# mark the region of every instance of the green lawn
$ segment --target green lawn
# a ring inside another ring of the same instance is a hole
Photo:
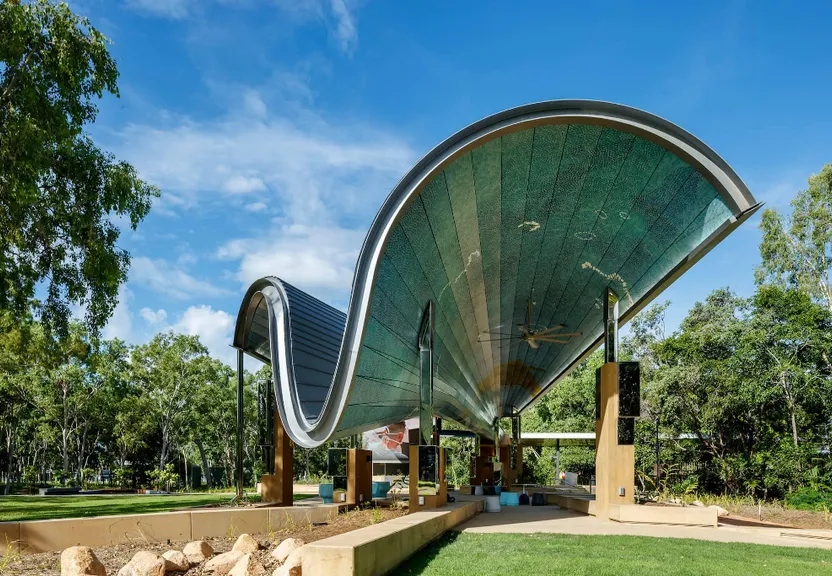
[[[228,503],[233,495],[220,493],[161,496],[157,495],[65,496],[22,496],[0,497],[0,521],[13,521],[87,517],[158,512],[162,512],[194,507]],[[296,494],[294,500],[309,498],[314,495]]]
[[[690,576],[716,575],[737,576],[792,576],[832,574],[832,550],[778,547],[762,545],[709,542],[696,540],[623,536],[588,536],[545,534],[479,534],[451,532],[415,555],[411,560],[396,570],[396,574],[416,574],[449,576],[462,575],[466,576],[500,574],[510,575],[603,576],[635,575]]]

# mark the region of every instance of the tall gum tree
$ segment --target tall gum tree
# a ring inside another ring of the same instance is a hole
[[[116,64],[108,51],[108,40],[86,19],[73,14],[67,4],[44,0],[7,0],[0,2],[0,196],[0,306],[22,319],[36,305],[45,328],[67,334],[73,304],[85,308],[87,328],[94,337],[117,305],[118,286],[126,280],[130,254],[117,246],[120,231],[114,220],[126,221],[134,229],[148,212],[159,190],[141,180],[133,166],[98,148],[83,128],[96,120],[96,101],[108,94],[118,97]]]
[[[791,203],[792,212],[790,216],[784,216],[774,209],[764,210],[760,226],[763,238],[760,247],[762,264],[756,271],[756,278],[759,284],[770,283],[786,287],[796,287],[804,291],[832,312],[832,283],[829,278],[832,271],[832,163],[825,165],[819,173],[808,178],[808,188],[798,193]]]

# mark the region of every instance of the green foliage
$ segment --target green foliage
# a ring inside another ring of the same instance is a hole
[[[474,451],[475,444],[474,440],[470,438],[442,437],[439,444],[446,449],[446,476],[449,480],[450,484],[457,486],[465,485],[469,482],[472,463],[475,456]]]
[[[90,468],[85,468],[80,471],[82,481],[82,485],[84,489],[89,489],[92,480],[95,476],[96,471]]]
[[[71,478],[70,474],[64,470],[59,468],[53,471],[53,476],[56,481],[60,484],[65,484],[68,479]]]
[[[786,495],[785,499],[787,504],[794,509],[804,510],[827,511],[832,510],[832,490],[820,491],[815,488],[809,487],[802,487],[791,493]]]
[[[383,515],[380,509],[377,506],[372,509],[372,521],[371,519],[372,524],[376,524],[382,522],[383,520]]]
[[[757,281],[761,283],[770,282],[783,287],[798,287],[832,312],[832,286],[829,281],[832,268],[832,163],[825,165],[819,173],[809,177],[809,188],[799,193],[791,202],[792,214],[786,218],[774,209],[764,210],[760,226],[763,236],[760,251],[763,263],[756,272]]]
[[[657,490],[670,491],[685,479],[681,468],[696,470],[698,489],[769,497],[784,494],[806,483],[812,460],[828,439],[832,402],[829,365],[826,360],[832,350],[830,313],[801,290],[761,284],[752,299],[741,299],[725,288],[714,292],[702,303],[696,303],[676,333],[664,337],[659,329],[645,330],[639,321],[634,322],[633,336],[623,346],[643,363],[643,417],[637,428],[637,468],[651,471],[641,475],[644,490],[655,489],[654,467],[655,425],[660,422],[662,474]]]
[[[179,475],[176,473],[174,464],[167,464],[164,469],[153,469],[147,472],[147,476],[153,487],[159,490],[170,490],[179,480]]]
[[[569,375],[553,387],[535,406],[533,410],[523,416],[522,426],[524,431],[535,432],[595,432],[595,373],[604,361],[602,351],[596,351]],[[534,482],[551,485],[556,483],[556,449],[552,447],[545,447],[541,449],[524,449],[524,470]],[[576,446],[561,447],[560,471],[576,472],[586,483],[594,472],[595,464],[595,448]]]
[[[130,255],[116,245],[120,232],[113,218],[124,218],[134,229],[147,214],[158,191],[140,180],[132,166],[97,148],[83,129],[97,118],[95,100],[107,93],[118,96],[116,64],[108,52],[108,40],[85,19],[74,15],[66,4],[58,4],[45,0],[26,2],[7,1],[0,3],[0,132],[0,256],[0,309],[10,309],[18,319],[28,315],[38,284],[45,284],[46,300],[39,305],[40,316],[47,331],[56,328],[62,336],[68,333],[71,304],[84,305],[88,330],[95,336],[116,307],[119,286],[126,278]]]
[[[26,466],[23,471],[22,479],[24,483],[31,490],[34,488],[38,481],[38,469],[34,466]]]
[[[124,488],[128,488],[132,486],[134,472],[131,468],[123,467],[119,467],[112,471],[114,484],[119,487]]]

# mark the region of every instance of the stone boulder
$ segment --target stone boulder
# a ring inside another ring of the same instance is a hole
[[[190,563],[186,555],[182,552],[174,550],[169,550],[162,555],[165,562],[165,566],[166,572],[186,572],[190,567]]]
[[[722,517],[730,515],[729,514],[728,510],[724,509],[724,508],[717,505],[711,505],[710,508],[715,508],[719,517]]]
[[[273,576],[302,576],[302,560],[303,548],[301,547],[295,549],[286,559],[284,563],[273,572]]]
[[[146,551],[138,551],[132,558],[119,572],[117,576],[165,576],[166,567],[165,559],[152,552]]]
[[[60,558],[61,576],[106,576],[106,570],[104,566],[98,559],[91,548],[84,546],[74,546],[63,550]]]
[[[242,556],[229,573],[228,576],[266,576],[266,571],[264,567],[251,553],[248,553]]]
[[[210,559],[203,568],[203,574],[211,574],[215,576],[226,576],[244,555],[242,552],[236,551],[230,551],[216,556]]]
[[[191,542],[185,545],[182,552],[186,557],[191,565],[196,565],[212,557],[214,553],[213,548],[206,542],[201,540]]]
[[[233,546],[232,550],[242,552],[243,554],[247,554],[255,552],[259,550],[259,544],[255,538],[248,534],[241,534]]]
[[[288,538],[280,543],[271,553],[271,556],[276,559],[279,563],[283,564],[290,555],[293,552],[301,547],[306,543],[303,540],[294,538]]]

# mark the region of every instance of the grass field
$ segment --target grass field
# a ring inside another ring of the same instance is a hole
[[[616,576],[626,574],[660,574],[664,576],[769,576],[795,576],[832,574],[832,550],[780,547],[761,545],[708,542],[696,540],[623,536],[588,536],[545,534],[477,534],[451,532],[415,555],[410,561],[396,570],[396,574],[415,574],[448,576],[506,574],[574,576]]]
[[[73,496],[22,496],[0,497],[0,521],[16,521],[103,516],[159,512],[228,503],[233,495],[220,493],[185,495]],[[314,495],[295,494],[294,500],[300,500]]]

